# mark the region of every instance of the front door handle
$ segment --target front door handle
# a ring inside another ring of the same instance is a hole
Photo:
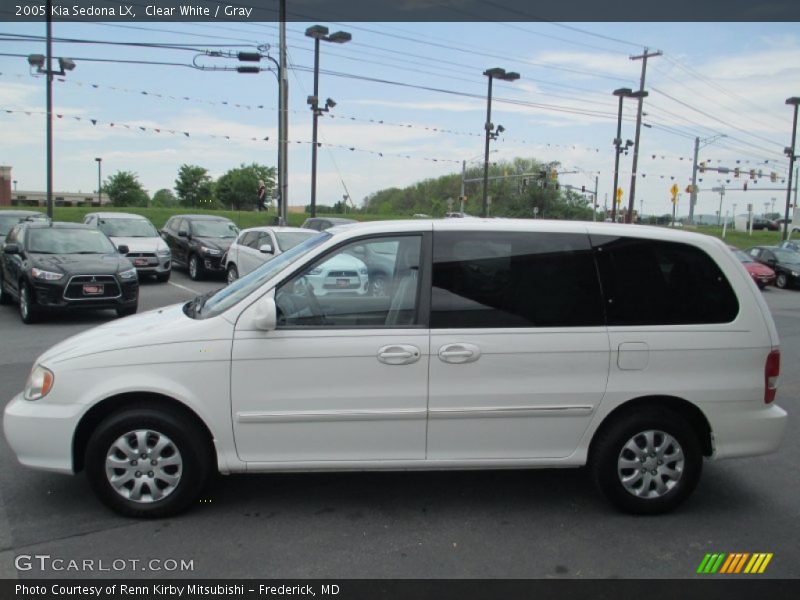
[[[390,365],[402,365],[416,363],[420,357],[420,349],[412,345],[397,344],[381,347],[378,351],[377,358],[382,363]]]
[[[456,343],[443,346],[439,349],[438,356],[444,362],[455,364],[462,364],[477,361],[480,357],[481,353],[479,347],[473,344],[463,343]]]

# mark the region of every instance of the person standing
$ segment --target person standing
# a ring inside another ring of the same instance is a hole
[[[259,180],[259,186],[257,194],[257,209],[259,212],[266,209],[266,190],[264,182],[261,180]]]

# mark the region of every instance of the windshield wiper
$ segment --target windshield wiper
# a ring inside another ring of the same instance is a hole
[[[210,297],[218,292],[220,288],[195,297],[190,303],[186,309],[187,316],[194,318],[200,314],[205,303]]]

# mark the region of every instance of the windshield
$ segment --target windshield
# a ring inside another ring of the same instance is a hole
[[[312,231],[306,232],[277,232],[275,233],[279,249],[284,252],[296,246],[311,237],[316,236],[318,232]]]
[[[778,261],[782,263],[800,264],[800,254],[792,251],[786,250],[775,250],[774,253]]]
[[[27,219],[45,219],[44,215],[39,215],[35,214],[31,215],[4,215],[0,214],[0,236],[5,237],[15,225]]]
[[[208,318],[218,315],[239,302],[294,261],[330,238],[331,234],[315,234],[302,243],[268,261],[250,273],[224,288],[220,290],[203,302],[197,303],[189,303],[185,304],[184,312],[194,304],[193,313],[187,315],[199,318]]]
[[[109,237],[159,237],[155,228],[149,221],[142,219],[133,219],[112,218],[108,219],[99,219],[99,229]]]
[[[101,231],[93,229],[51,228],[42,228],[30,229],[27,235],[28,243],[28,251],[32,253],[55,254],[104,254],[117,253],[117,249]]]
[[[750,256],[743,251],[738,249],[733,251],[734,255],[743,263],[750,263],[755,262]]]
[[[192,222],[192,231],[195,236],[204,237],[227,238],[235,238],[238,234],[238,228],[232,222],[225,220],[198,220]]]

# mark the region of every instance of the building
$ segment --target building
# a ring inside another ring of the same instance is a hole
[[[0,207],[7,206],[30,207],[45,207],[47,203],[47,195],[46,191],[17,190],[12,188],[13,179],[11,166],[0,166]],[[108,198],[103,196],[102,203],[98,202],[97,193],[92,193],[53,191],[53,206],[104,206],[109,204]]]

